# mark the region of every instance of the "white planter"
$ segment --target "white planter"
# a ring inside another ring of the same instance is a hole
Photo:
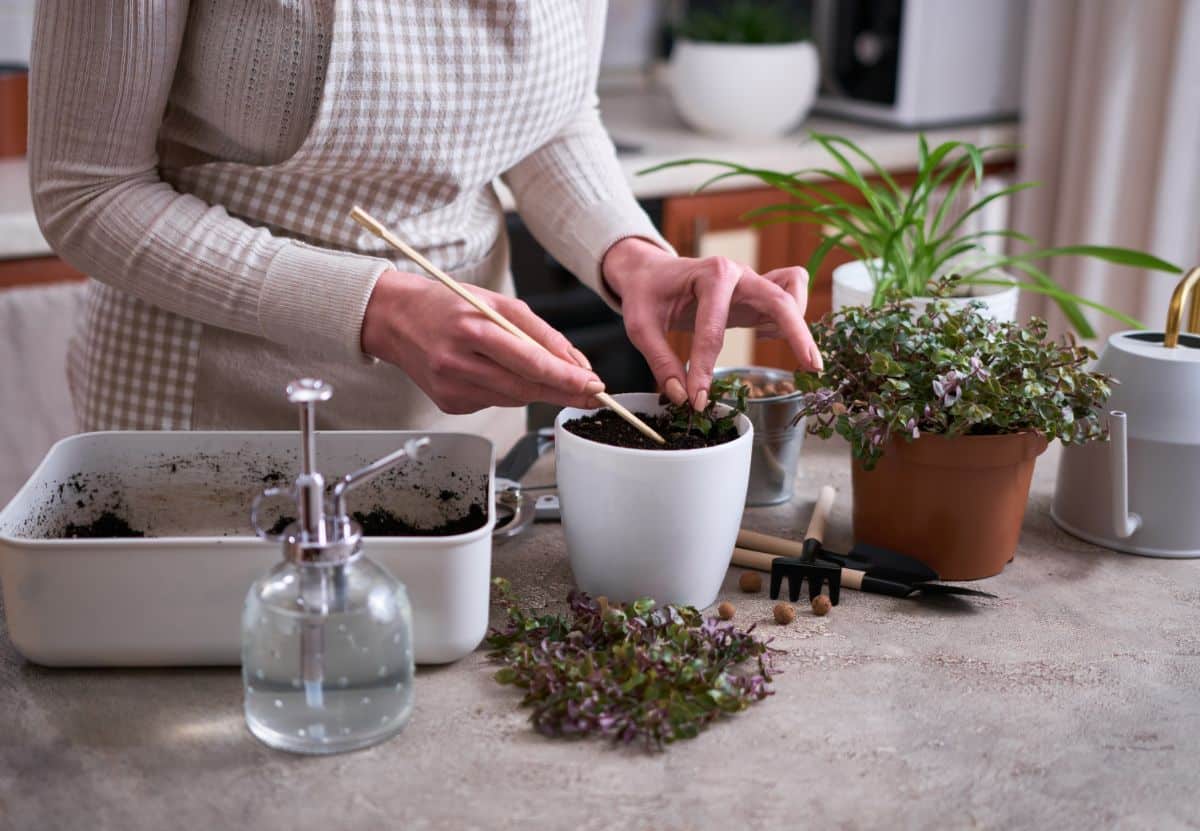
[[[687,604],[703,609],[714,602],[729,565],[743,513],[750,469],[753,428],[745,415],[738,417],[739,438],[725,444],[694,450],[641,450],[615,447],[586,439],[564,430],[563,423],[595,411],[566,408],[559,413],[555,425],[557,481],[563,526],[571,567],[577,586],[592,595],[624,602],[648,595],[660,603]],[[614,397],[634,412],[658,413],[662,408],[656,393],[625,393]]]
[[[681,39],[676,42],[672,53],[668,78],[675,105],[682,118],[695,129],[723,137],[747,139],[763,139],[781,135],[797,125],[808,113],[815,100],[819,76],[817,51],[811,42],[751,45],[699,42]]]
[[[856,260],[835,268],[832,277],[832,309],[836,310],[848,306],[871,305],[874,293],[874,280],[866,261]],[[1020,290],[1015,284],[1011,286],[974,286],[975,295],[967,297],[942,298],[954,309],[976,301],[983,303],[982,314],[1000,322],[1015,321]],[[934,298],[930,297],[916,297],[909,300],[918,316]]]

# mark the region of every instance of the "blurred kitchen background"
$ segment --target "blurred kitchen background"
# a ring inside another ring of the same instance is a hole
[[[1200,0],[784,0],[610,0],[599,90],[601,111],[634,192],[681,255],[724,254],[763,270],[805,262],[821,236],[812,225],[749,226],[742,215],[779,198],[752,181],[732,179],[695,194],[711,171],[692,167],[639,176],[639,170],[673,159],[696,155],[786,171],[826,163],[805,136],[810,129],[838,133],[856,141],[901,181],[916,167],[917,131],[925,130],[931,143],[949,139],[1015,146],[988,166],[988,188],[1017,177],[1044,183],[1011,206],[1000,201],[980,224],[1026,231],[1045,243],[1094,242],[1143,249],[1184,266],[1200,262],[1200,14]],[[26,66],[34,0],[0,0],[0,460],[0,504],[55,439],[75,430],[62,367],[83,277],[57,259],[39,233],[30,202],[25,154]],[[652,377],[625,337],[620,319],[545,253],[511,211],[514,275],[524,299],[585,351],[614,391],[651,388]],[[1049,266],[1055,279],[1070,289],[1148,321],[1161,321],[1174,280],[1167,275],[1122,271],[1097,262],[1060,261]],[[792,365],[787,347],[745,331],[730,331],[721,363]],[[829,270],[846,259],[831,255],[813,287],[807,316],[817,318],[830,308]],[[1027,311],[1046,315],[1060,331],[1063,323],[1036,297],[1026,297]],[[1112,331],[1113,322],[1096,318],[1100,332]],[[688,339],[680,334],[675,345],[684,353]]]

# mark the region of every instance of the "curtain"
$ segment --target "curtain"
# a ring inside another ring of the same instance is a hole
[[[1147,251],[1185,268],[1200,264],[1200,0],[1031,0],[1024,71],[1019,179],[1041,181],[1043,186],[1015,196],[1013,226],[1047,246],[1085,243],[1115,245]],[[1168,301],[1178,277],[1065,256],[1047,262],[1051,276],[1070,291],[1133,315],[1152,329],[1162,329]],[[1065,331],[1069,326],[1047,298],[1025,292],[1023,311],[1047,317],[1055,331]],[[1126,327],[1103,314],[1087,313],[1101,336]]]

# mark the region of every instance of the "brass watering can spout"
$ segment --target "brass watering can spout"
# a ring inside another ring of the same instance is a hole
[[[1200,332],[1200,290],[1193,291],[1200,282],[1200,267],[1194,267],[1187,272],[1174,290],[1169,306],[1163,342],[1166,348],[1176,348],[1178,344],[1184,306],[1190,293],[1191,299],[1187,331],[1192,332]]]

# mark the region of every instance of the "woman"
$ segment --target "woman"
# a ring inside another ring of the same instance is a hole
[[[44,233],[62,257],[94,278],[68,369],[82,429],[278,428],[293,422],[280,390],[295,375],[321,375],[339,390],[321,414],[325,428],[454,428],[508,439],[521,429],[521,410],[531,400],[584,406],[603,385],[568,341],[513,297],[502,212],[491,183],[499,175],[512,189],[523,218],[548,251],[625,315],[627,330],[669,397],[703,407],[726,325],[761,325],[782,335],[808,366],[821,361],[803,320],[807,275],[797,267],[760,275],[721,258],[677,258],[632,198],[598,117],[594,92],[605,16],[603,0],[465,0],[407,4],[388,0],[262,0],[233,4],[179,0],[41,0],[38,9],[32,67],[31,166],[35,204]],[[545,345],[551,356],[514,339],[347,218],[359,203]],[[667,345],[667,328],[694,326],[696,336],[687,371]]]

